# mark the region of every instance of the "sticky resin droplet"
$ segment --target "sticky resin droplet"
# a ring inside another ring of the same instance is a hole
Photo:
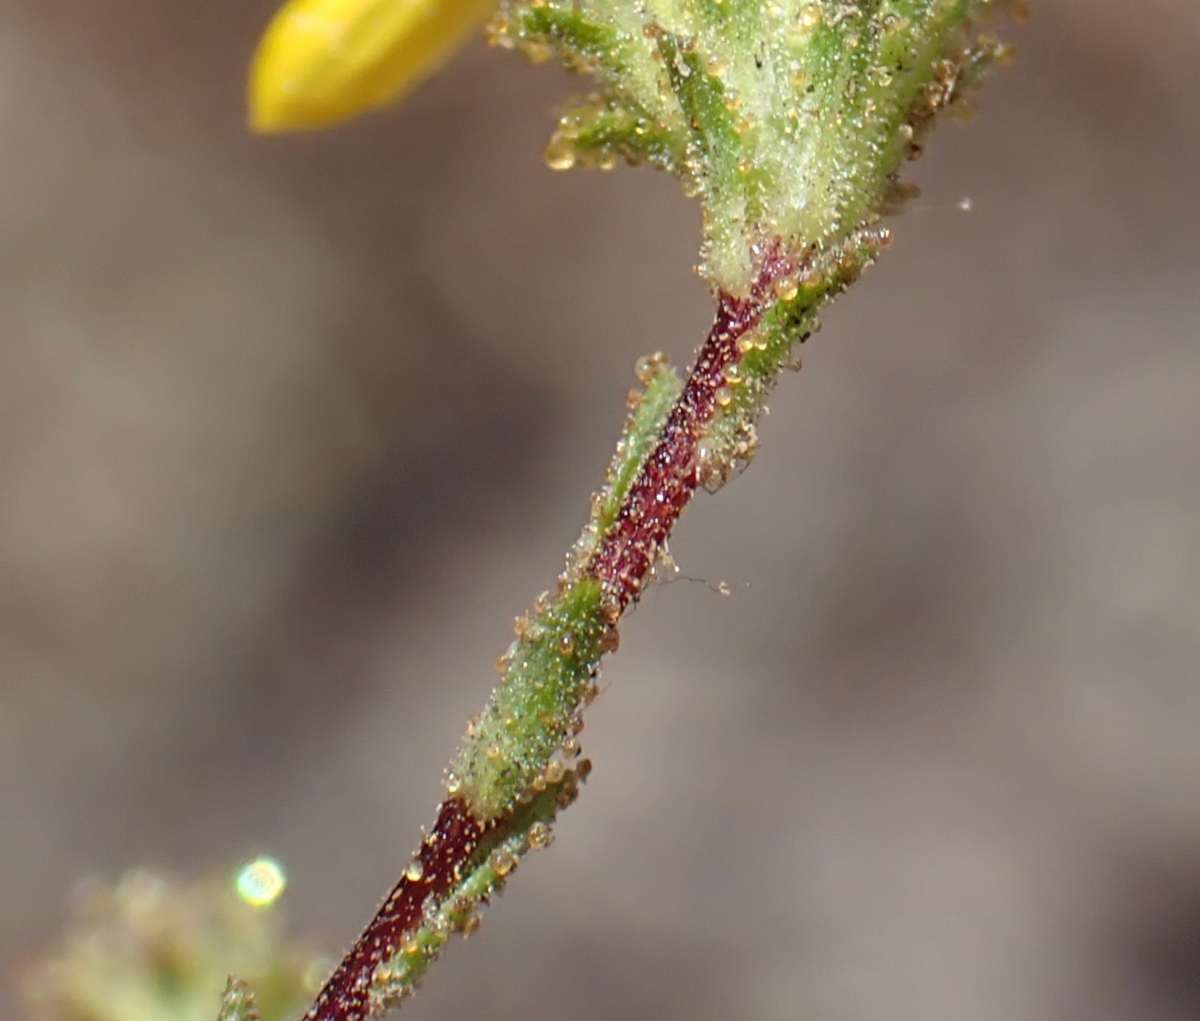
[[[488,759],[494,761],[500,758],[501,750],[498,744],[492,743],[487,748],[485,754]]]
[[[453,770],[447,770],[445,777],[444,786],[448,793],[452,795],[456,794],[462,789],[462,782],[460,776]]]
[[[424,867],[422,861],[418,858],[413,858],[406,868],[403,876],[409,881],[415,883],[420,881],[424,875]]]
[[[566,769],[563,763],[557,759],[553,759],[546,765],[543,775],[548,784],[556,784],[562,781],[566,773]]]
[[[551,46],[539,40],[524,40],[522,47],[522,52],[531,63],[538,64],[542,63],[549,59],[552,52]]]
[[[575,650],[575,639],[573,633],[568,631],[563,633],[559,639],[559,650],[565,656],[569,656],[573,654]]]
[[[600,639],[599,646],[599,652],[604,654],[617,652],[620,645],[620,636],[617,627],[614,625],[607,628]]]
[[[732,392],[726,387],[722,386],[715,391],[714,398],[717,404],[721,407],[728,407],[732,401]]]
[[[549,169],[560,172],[572,169],[576,162],[576,153],[572,144],[567,140],[555,137],[544,151],[544,161]]]
[[[641,357],[636,362],[634,368],[635,375],[644,386],[652,382],[656,374],[667,362],[666,356],[663,352],[659,351]]]
[[[782,301],[789,302],[793,300],[797,297],[799,289],[796,280],[789,278],[784,278],[777,281],[774,286],[775,295]]]
[[[738,385],[742,380],[742,372],[739,363],[729,363],[722,369],[722,374],[727,383],[731,385]]]
[[[244,902],[254,907],[269,907],[283,894],[287,884],[286,875],[281,865],[274,859],[267,857],[261,857],[246,864],[238,873],[235,882],[235,886],[238,897]]]
[[[504,877],[510,873],[516,864],[516,859],[511,850],[504,844],[492,850],[488,860],[490,866],[497,876]]]
[[[542,822],[536,822],[530,826],[527,834],[527,838],[530,848],[534,850],[544,849],[552,842],[553,836],[548,826]]]

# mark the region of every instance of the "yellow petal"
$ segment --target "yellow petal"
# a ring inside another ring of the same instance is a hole
[[[275,132],[322,127],[354,116],[361,112],[393,102],[446,61],[496,6],[496,0],[288,0],[267,28],[252,62],[249,93],[249,122],[254,131]]]

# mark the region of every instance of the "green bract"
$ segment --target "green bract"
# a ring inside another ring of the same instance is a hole
[[[540,57],[553,47],[568,66],[594,74],[602,91],[579,101],[565,113],[546,154],[551,167],[562,170],[574,164],[610,166],[619,158],[667,167],[681,178],[686,192],[701,197],[705,210],[702,272],[714,287],[741,297],[750,291],[762,253],[776,240],[793,250],[835,243],[872,221],[888,201],[889,183],[933,110],[956,99],[981,58],[1000,51],[996,43],[969,44],[970,21],[1002,0],[780,0],[763,3],[752,0],[540,0],[527,3],[507,1],[493,26],[493,40]]]

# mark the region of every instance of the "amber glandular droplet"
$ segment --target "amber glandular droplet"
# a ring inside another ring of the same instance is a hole
[[[789,302],[795,299],[798,294],[798,283],[793,279],[789,277],[782,279],[776,283],[774,288],[776,296],[782,301]]]
[[[661,351],[657,351],[639,358],[635,364],[634,371],[637,378],[644,386],[652,382],[657,372],[661,370],[668,362],[666,355]]]
[[[570,170],[575,166],[577,159],[575,148],[568,140],[556,136],[550,143],[544,151],[544,161],[549,169],[560,172]]]
[[[602,654],[613,653],[619,650],[620,642],[620,637],[618,628],[614,625],[606,629],[600,640],[599,646],[599,650]]]
[[[491,852],[488,863],[498,877],[506,877],[512,870],[516,863],[516,859],[511,850],[506,845],[502,845]]]
[[[531,849],[536,850],[544,849],[552,842],[553,836],[548,825],[542,822],[536,822],[530,826],[527,836],[528,843]]]

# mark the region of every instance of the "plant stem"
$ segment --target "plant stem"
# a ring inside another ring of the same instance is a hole
[[[500,43],[540,48],[558,46],[575,66],[594,71],[607,89],[564,118],[554,142],[574,161],[608,164],[614,153],[672,168],[703,201],[705,217],[705,271],[717,301],[716,318],[685,383],[659,354],[642,359],[637,370],[645,390],[631,394],[631,411],[604,484],[593,497],[592,514],[556,583],[516,625],[517,638],[498,662],[502,678],[483,712],[473,719],[445,778],[446,793],[433,826],[380,910],[320,991],[305,1021],[364,1021],[411,993],[432,960],[454,932],[473,932],[481,906],[502,887],[524,853],[548,845],[556,812],[573,801],[591,766],[580,754],[581,711],[594,698],[600,659],[618,646],[617,623],[645,586],[675,523],[699,486],[715,491],[749,462],[758,446],[757,423],[781,369],[799,367],[795,349],[816,327],[818,309],[850,284],[891,239],[876,221],[897,191],[897,169],[939,109],[957,102],[984,64],[1003,52],[995,40],[968,41],[969,18],[1001,0],[779,0],[537,0],[506,3],[493,35]]]
[[[799,267],[775,249],[764,259],[749,298],[720,295],[716,320],[683,387],[661,355],[645,358],[639,371],[646,381],[610,469],[608,486],[595,497],[596,511],[572,553],[554,594],[543,596],[534,615],[517,620],[518,639],[503,661],[504,676],[482,716],[472,721],[458,757],[447,773],[448,796],[439,807],[436,822],[386,901],[319,993],[306,1021],[363,1021],[409,994],[452,932],[475,930],[478,908],[497,892],[526,851],[547,845],[556,812],[572,802],[591,765],[579,759],[580,710],[592,699],[601,655],[616,648],[616,621],[642,591],[674,525],[698,487],[730,472],[711,441],[718,423],[744,431],[760,414],[766,392],[795,344],[807,337],[817,307],[848,284],[887,239],[886,231],[862,231],[834,259],[813,256]],[[778,287],[798,270],[809,283],[804,289]]]

